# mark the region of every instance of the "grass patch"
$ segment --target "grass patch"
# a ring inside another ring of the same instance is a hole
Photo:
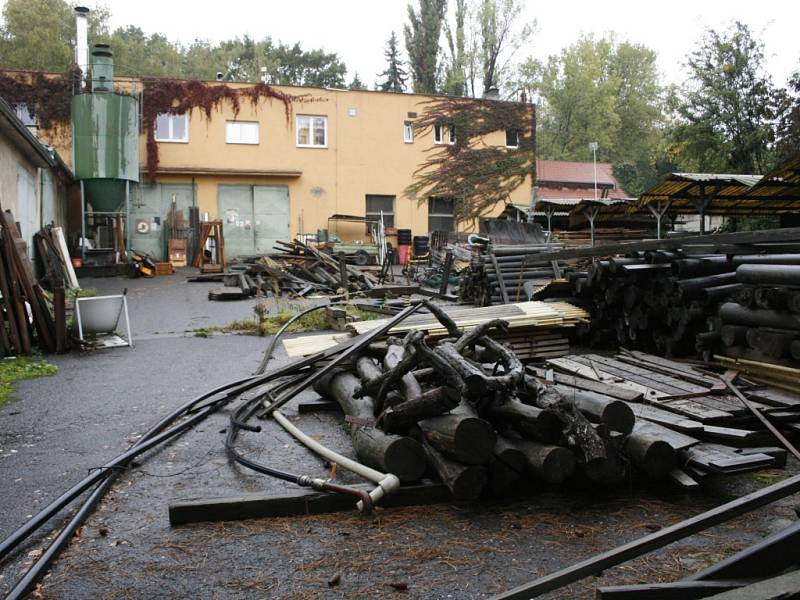
[[[389,315],[387,315],[371,311],[367,311],[352,305],[346,305],[345,307],[346,313],[350,316],[354,317],[355,320],[360,321],[364,321],[382,319],[389,317]]]
[[[241,320],[235,320],[229,323],[222,328],[222,331],[226,332],[245,333],[254,335],[258,333],[258,323],[252,319],[243,319]]]
[[[291,324],[286,331],[289,332],[305,330],[311,331],[331,329],[324,309],[320,309],[303,316]],[[279,313],[263,318],[261,322],[260,335],[273,335],[301,310],[282,310]]]
[[[98,296],[96,288],[71,288],[69,292],[69,296],[76,297],[94,297]]]
[[[13,385],[16,381],[38,377],[52,375],[58,372],[57,367],[39,358],[27,357],[18,357],[0,360],[0,407],[8,402],[10,395],[14,389]]]
[[[220,331],[220,328],[211,326],[213,327],[207,327],[195,329],[190,332],[194,334],[194,337],[207,338],[211,336],[215,332]]]

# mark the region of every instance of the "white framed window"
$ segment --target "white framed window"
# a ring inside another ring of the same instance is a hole
[[[233,144],[248,144],[255,145],[259,144],[259,122],[235,121],[226,121],[226,143]]]
[[[297,147],[327,148],[327,117],[323,116],[303,115],[298,115],[296,119],[296,143]]]
[[[409,121],[405,121],[403,128],[403,137],[404,143],[408,144],[413,143],[414,139],[413,130],[413,123]]]
[[[188,113],[176,115],[165,113],[157,115],[156,121],[155,136],[156,141],[163,142],[179,142],[184,143],[188,142]]]
[[[519,148],[520,130],[516,129],[505,130],[506,138],[506,148]]]
[[[456,140],[456,131],[454,125],[448,125],[438,124],[434,126],[434,144],[442,144],[447,143],[451,145],[455,144]]]

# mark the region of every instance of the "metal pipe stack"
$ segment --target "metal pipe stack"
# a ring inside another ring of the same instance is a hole
[[[740,256],[733,257],[732,263],[736,265],[736,282],[740,287],[733,296],[732,301],[720,304],[716,319],[711,320],[709,328],[716,336],[708,336],[716,343],[707,345],[705,349],[730,357],[770,362],[800,361],[800,255],[793,254]]]
[[[463,275],[459,290],[460,299],[464,302],[472,303],[476,306],[485,306],[526,301],[530,299],[534,289],[541,287],[556,278],[552,263],[548,261],[537,261],[531,256],[538,253],[551,251],[561,247],[551,244],[530,244],[526,245],[495,245],[488,248],[488,253],[474,256],[469,269]]]

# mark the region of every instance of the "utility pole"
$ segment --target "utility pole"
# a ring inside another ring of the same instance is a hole
[[[597,192],[597,183],[596,160],[596,151],[598,147],[598,142],[591,142],[589,145],[592,151],[593,155],[594,177],[594,198],[596,201],[598,197]]]

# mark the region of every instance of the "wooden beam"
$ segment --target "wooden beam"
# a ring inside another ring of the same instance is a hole
[[[228,497],[172,500],[168,506],[170,525],[178,525],[205,522],[231,521],[249,519],[307,515],[351,511],[355,510],[354,498],[349,496],[300,490],[294,494],[276,494],[254,493]],[[398,507],[442,503],[453,500],[449,490],[442,484],[429,482],[416,485],[400,487],[396,492],[382,499],[381,507]],[[352,487],[371,491],[374,485],[356,485]]]

